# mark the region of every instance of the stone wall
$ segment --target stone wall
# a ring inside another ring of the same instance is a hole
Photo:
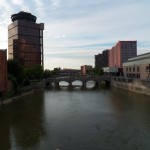
[[[134,92],[143,94],[148,95],[150,96],[150,81],[142,80],[134,79],[130,80],[120,79],[112,79],[111,81],[111,85],[115,87],[127,90]]]

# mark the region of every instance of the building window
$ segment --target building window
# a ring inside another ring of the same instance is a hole
[[[130,73],[131,71],[131,66],[129,69]]]
[[[126,71],[128,71],[128,67],[126,67]]]
[[[135,72],[135,67],[133,67],[133,72]]]
[[[147,65],[146,67],[146,72],[150,71],[149,70],[149,67]]]
[[[139,72],[139,66],[137,66],[137,72]]]

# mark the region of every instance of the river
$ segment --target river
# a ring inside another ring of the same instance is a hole
[[[42,91],[38,91],[23,97],[16,102],[8,105],[0,106],[0,150],[150,150],[150,97],[134,93],[119,89],[112,88],[84,89],[85,90],[79,88],[69,89],[65,87],[61,87],[60,89],[49,89]]]

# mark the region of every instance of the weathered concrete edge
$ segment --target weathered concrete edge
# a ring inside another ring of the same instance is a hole
[[[23,96],[29,95],[38,90],[43,90],[41,89],[35,89],[29,92],[27,92],[17,96],[4,100],[3,101],[2,103],[0,100],[0,106],[3,105],[15,102],[15,100],[18,100],[20,98],[25,97]]]
[[[149,96],[150,96],[150,86],[147,86],[143,84],[143,81],[139,80],[134,80],[133,82],[129,82],[117,81],[112,79],[111,82],[111,86],[122,89],[127,90],[133,92],[140,93],[138,94],[143,94]]]

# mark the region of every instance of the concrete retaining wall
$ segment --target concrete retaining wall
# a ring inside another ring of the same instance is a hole
[[[125,80],[118,80],[112,79],[111,82],[111,86],[112,86],[123,89],[128,90],[134,92],[143,94],[148,95],[150,96],[150,81],[146,81],[135,79],[133,79],[133,80],[129,82]]]

